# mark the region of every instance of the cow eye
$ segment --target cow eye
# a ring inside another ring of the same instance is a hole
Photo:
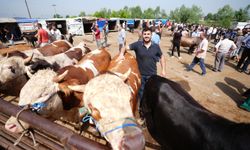
[[[11,66],[9,66],[8,69],[10,69],[12,73],[15,73],[15,69]]]

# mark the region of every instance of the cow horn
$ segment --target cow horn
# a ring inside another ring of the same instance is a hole
[[[85,89],[86,84],[85,86],[85,84],[81,85],[69,85],[68,88],[74,91],[83,93]]]
[[[30,78],[34,75],[30,72],[29,68],[26,68],[26,73],[29,78]]]
[[[114,72],[114,74],[115,74],[120,77],[123,81],[126,81],[131,72],[131,68],[129,68],[128,71],[123,74]]]
[[[32,55],[24,59],[24,64],[26,65],[32,60],[34,53],[32,53]]]
[[[10,57],[9,56],[9,53],[6,53],[5,59],[6,58]]]
[[[68,73],[68,70],[65,71],[61,74],[54,77],[53,80],[54,82],[58,83],[63,80]]]

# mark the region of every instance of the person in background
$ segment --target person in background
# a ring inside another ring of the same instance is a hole
[[[93,22],[91,28],[93,38],[92,41],[95,41],[95,34],[94,33],[96,29],[95,28],[96,22]]]
[[[152,42],[153,42],[158,45],[160,44],[160,36],[156,33],[158,29],[156,28],[152,28],[152,39],[151,37]]]
[[[202,71],[202,74],[200,75],[205,76],[206,72],[205,64],[204,62],[206,55],[206,54],[208,47],[208,40],[207,40],[204,32],[202,32],[201,34],[200,32],[200,37],[202,41],[201,42],[198,47],[195,51],[194,54],[195,52],[195,56],[191,64],[188,66],[187,71],[191,71],[195,65],[199,62],[200,63],[200,67]]]
[[[103,45],[105,48],[108,44],[107,45],[108,37],[109,30],[108,27],[109,29],[108,25],[108,21],[106,21],[104,26],[103,27],[104,42]]]
[[[36,36],[38,39],[38,43],[37,47],[42,47],[48,44],[49,44],[49,35],[47,31],[43,29],[41,23],[39,23],[37,24],[38,30],[38,32]]]
[[[6,38],[9,42],[9,44],[13,46],[14,44],[14,34],[10,29],[4,28],[4,30],[6,33],[5,38],[6,36]]]
[[[171,57],[174,57],[174,50],[176,47],[178,55],[178,59],[181,59],[180,54],[180,43],[182,35],[182,29],[183,28],[179,27],[177,32],[174,33],[173,38],[173,45]]]
[[[248,34],[246,36],[243,41],[243,45],[244,45],[243,47],[244,49],[242,53],[242,55],[237,65],[237,69],[241,72],[243,72],[247,73],[247,69],[250,62],[250,28],[248,29],[247,30]],[[243,65],[241,68],[242,63]]]
[[[122,27],[124,26],[118,25],[118,37],[119,51],[120,52],[122,47],[124,47],[126,42],[126,32],[124,28]]]
[[[228,54],[230,50],[233,50],[237,48],[233,41],[229,40],[230,35],[228,34],[224,34],[224,39],[217,43],[215,47],[216,53],[215,58],[214,67],[213,71],[216,72],[218,71],[221,72],[224,66],[225,59],[227,54]]]
[[[62,35],[59,29],[56,28],[56,25],[52,25],[51,33],[52,41],[51,42],[55,41],[60,40],[62,39]]]
[[[97,48],[101,48],[102,45],[101,40],[101,34],[98,24],[95,25],[95,30],[93,30],[93,34],[95,35],[96,45],[97,43]]]

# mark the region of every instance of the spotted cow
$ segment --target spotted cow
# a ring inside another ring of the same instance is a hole
[[[92,78],[106,71],[110,62],[111,58],[109,53],[104,49],[100,50],[99,49],[91,51],[87,54],[75,65],[67,66],[60,69],[56,72],[50,69],[40,70],[31,77],[29,81],[25,84],[20,93],[19,101],[18,105],[21,106],[29,105],[36,106],[36,105],[41,106],[37,111],[37,113],[45,117],[52,119],[62,119],[68,121],[75,122],[79,122],[80,118],[78,109],[83,106],[82,97],[83,93],[71,90],[69,87],[75,85],[81,85],[85,84]],[[8,131],[19,133],[23,131],[23,130],[14,117],[12,117],[5,123],[5,127]],[[29,127],[29,125],[23,122],[23,126]]]
[[[98,76],[90,80],[86,85],[84,89],[84,93],[83,97],[84,101],[84,105],[92,112],[92,116],[94,119],[98,129],[103,137],[111,144],[112,148],[116,150],[121,149],[132,150],[136,149],[139,150],[144,149],[145,144],[145,140],[142,131],[138,126],[135,120],[134,114],[136,109],[136,97],[140,84],[140,75],[135,57],[126,52],[123,60],[118,59],[118,56],[114,57],[111,62],[107,73]]]
[[[51,56],[31,55],[33,56],[28,57],[25,53],[19,52],[11,53],[12,57],[5,58],[0,61],[0,89],[1,93],[7,94],[10,95],[18,96],[20,91],[23,86],[27,81],[29,78],[29,76],[36,72],[36,71],[40,69],[49,68],[49,67],[55,70],[57,70],[65,66],[74,64],[76,62],[81,59],[81,58],[85,53],[89,51],[89,49],[85,47],[85,43],[80,43],[78,46],[74,47],[63,53],[58,54]]]

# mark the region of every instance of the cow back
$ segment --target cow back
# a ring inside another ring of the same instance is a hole
[[[225,150],[248,150],[250,146],[249,142],[244,139],[249,139],[250,135],[250,124],[237,123],[230,121],[207,110],[196,101],[178,84],[165,78],[158,76],[152,76],[148,81],[145,86],[144,92],[141,104],[142,106],[142,113],[146,119],[146,123],[149,131],[152,136],[163,148],[170,147],[170,149],[179,150],[218,150],[216,149]]]
[[[57,54],[62,53],[70,49],[72,46],[68,41],[64,40],[59,40],[61,41],[56,41],[43,47],[39,48],[38,49],[39,52],[44,56],[52,56]]]
[[[108,68],[109,73],[110,72],[122,74],[126,73],[130,68],[131,70],[131,72],[128,77],[126,81],[125,81],[126,83],[130,88],[132,95],[131,99],[130,101],[133,113],[135,113],[137,106],[136,108],[137,100],[137,96],[139,88],[141,84],[141,76],[139,71],[137,62],[135,57],[131,54],[127,52],[126,52],[123,60],[118,60],[118,56],[120,55],[117,55],[112,59]]]
[[[181,41],[180,45],[184,47],[189,47],[194,46],[199,44],[200,40],[199,38],[186,37],[182,37],[181,40]]]
[[[57,72],[59,76],[60,75],[66,71],[68,71],[67,75],[64,78],[59,84],[59,88],[61,89],[59,93],[59,95],[63,101],[63,103],[64,109],[68,110],[74,107],[78,107],[83,105],[82,95],[83,93],[75,91],[70,90],[68,87],[69,85],[73,86],[74,85],[82,85],[86,84],[89,80],[102,73],[106,71],[110,62],[111,58],[110,54],[105,50],[94,50],[87,54],[81,59],[77,65],[64,67]]]

